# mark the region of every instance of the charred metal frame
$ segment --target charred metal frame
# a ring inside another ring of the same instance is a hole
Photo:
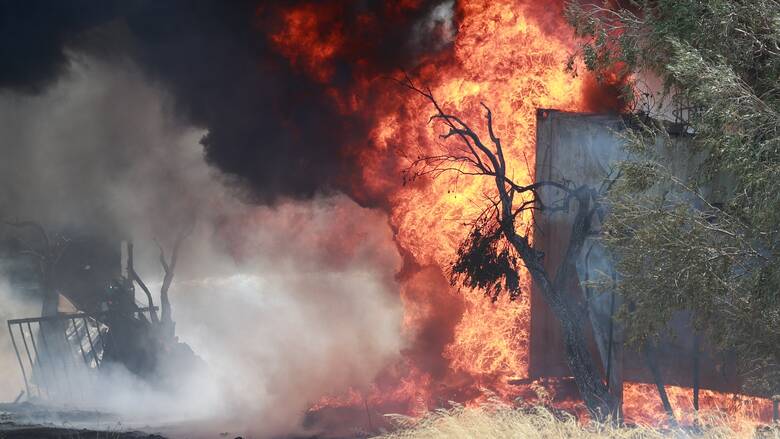
[[[81,354],[84,370],[96,370],[101,368],[102,358],[97,352],[104,352],[106,345],[103,334],[104,328],[109,327],[102,321],[111,311],[94,313],[71,313],[52,316],[12,319],[7,321],[8,330],[18,362],[28,398],[35,396],[41,399],[50,398],[53,392],[60,391],[50,386],[49,377],[56,383],[62,383],[55,374],[56,367],[45,367],[44,363],[53,361],[53,356],[45,334],[41,329],[41,322],[66,322],[62,336],[66,346],[73,347],[73,342],[78,343],[78,350]],[[60,355],[61,369],[68,395],[73,395],[70,369],[80,367],[72,356],[69,366],[65,359]],[[145,313],[156,311],[157,307],[145,307],[134,310],[133,314],[140,318]],[[34,323],[37,327],[41,343],[40,350],[33,329]],[[17,342],[16,335],[20,335],[25,356],[20,353],[20,346]],[[89,328],[95,328],[99,346],[93,338]],[[29,378],[27,368],[23,359],[26,358],[29,365]],[[89,354],[85,350],[85,341],[89,348]],[[31,382],[32,377],[37,377],[37,382]],[[34,385],[35,395],[30,392]]]

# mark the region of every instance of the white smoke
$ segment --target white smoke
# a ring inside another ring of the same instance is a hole
[[[126,416],[132,422],[168,423],[209,418],[214,429],[232,428],[267,435],[297,431],[307,407],[321,396],[367,385],[381,368],[396,357],[401,347],[400,327],[401,313],[394,276],[401,263],[384,213],[360,207],[344,196],[322,196],[310,201],[287,201],[273,207],[251,206],[238,201],[227,178],[205,164],[199,139],[206,133],[175,116],[170,99],[130,63],[106,63],[74,55],[70,72],[41,96],[0,95],[0,219],[33,219],[52,229],[85,227],[135,239],[137,269],[153,291],[158,291],[162,276],[155,239],[168,246],[187,221],[197,217],[196,229],[184,244],[170,293],[177,333],[208,365],[206,372],[187,377],[173,393],[150,387],[127,372],[116,369],[102,385],[111,388],[88,395],[90,405]],[[41,307],[33,300],[10,299],[14,286],[0,283],[0,306],[4,318],[36,315]],[[13,371],[0,380],[0,396],[10,400],[22,389],[21,375]],[[0,364],[9,372],[19,369],[4,334],[0,346]]]
[[[438,50],[452,43],[456,36],[457,30],[455,20],[455,0],[445,0],[434,7],[427,16],[426,16],[415,25],[410,38],[410,43],[412,47],[419,48],[426,47],[430,49]]]

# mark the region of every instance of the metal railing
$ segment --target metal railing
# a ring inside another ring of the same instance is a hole
[[[106,339],[109,327],[103,322],[110,311],[95,313],[70,313],[53,316],[13,319],[6,321],[11,340],[18,362],[28,398],[51,399],[57,395],[71,401],[83,395],[82,379],[90,380],[90,374],[101,368],[103,357],[107,344]],[[151,309],[147,307],[134,310],[133,314],[140,318]],[[43,327],[52,324],[48,331]]]

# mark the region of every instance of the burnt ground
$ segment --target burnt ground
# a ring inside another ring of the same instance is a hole
[[[0,439],[129,439],[165,439],[163,436],[124,428],[116,416],[95,411],[75,410],[35,404],[27,402],[20,403],[6,403],[0,404]]]
[[[219,430],[207,420],[186,422],[155,427],[123,424],[118,415],[103,412],[53,406],[41,403],[22,402],[20,403],[0,403],[0,439],[165,439],[178,438],[201,439],[249,439],[254,438],[235,431],[231,432]],[[371,413],[367,419],[367,412],[358,408],[327,408],[308,415],[304,426],[318,433],[301,436],[286,436],[277,439],[364,439],[373,435],[369,431],[377,432],[387,426],[382,423],[383,417],[377,413]]]
[[[166,439],[159,435],[140,432],[129,432],[103,431],[84,429],[76,429],[38,425],[19,425],[2,423],[0,426],[0,439],[93,439]]]

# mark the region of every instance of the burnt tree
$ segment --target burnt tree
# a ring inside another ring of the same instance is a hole
[[[59,295],[55,278],[55,270],[60,260],[70,244],[70,239],[63,235],[50,235],[42,225],[34,221],[9,221],[4,224],[15,228],[32,230],[39,240],[37,245],[27,242],[23,242],[20,254],[30,257],[33,261],[42,296],[41,303],[41,317],[57,316],[59,304]],[[55,348],[59,349],[60,338],[59,333],[63,331],[62,323],[54,320],[42,323],[41,328],[43,332],[42,336],[48,338]]]
[[[137,283],[147,297],[147,303],[152,324],[157,324],[160,322],[156,312],[152,295],[149,289],[138,273],[136,272],[134,264],[134,246],[132,242],[128,242],[127,245],[128,258],[127,263],[127,273],[131,281]]]
[[[20,246],[19,255],[30,258],[41,296],[41,317],[49,317],[58,315],[60,298],[59,288],[56,271],[66,251],[71,244],[71,240],[63,234],[48,233],[40,223],[33,221],[6,221],[6,225],[23,231],[28,230],[32,231],[35,238],[29,240],[19,239]],[[46,380],[47,375],[53,375],[54,359],[59,357],[64,358],[69,349],[66,340],[63,336],[66,326],[63,320],[52,319],[41,321],[36,343],[39,346],[45,346],[42,356],[47,360],[45,369],[41,366],[36,352],[37,371],[41,375],[33,379]]]
[[[165,341],[173,341],[175,334],[175,324],[172,318],[172,311],[168,293],[173,281],[176,267],[183,242],[193,231],[195,223],[191,222],[178,233],[172,248],[170,257],[167,257],[163,246],[159,241],[155,240],[160,252],[159,261],[163,269],[163,279],[160,290],[160,317],[156,314],[152,295],[148,287],[134,268],[133,257],[133,243],[128,243],[128,274],[131,280],[139,285],[147,299],[151,322],[158,333],[160,340]]]
[[[430,121],[442,123],[447,131],[439,137],[443,140],[454,139],[459,141],[457,148],[445,148],[441,153],[418,157],[407,170],[407,180],[423,176],[436,177],[446,172],[453,172],[463,176],[488,177],[495,181],[495,193],[491,195],[490,204],[474,222],[469,236],[459,249],[458,257],[452,268],[452,280],[468,287],[483,289],[494,301],[505,290],[512,299],[521,293],[517,274],[521,264],[525,266],[562,328],[566,360],[582,398],[588,409],[596,418],[617,417],[620,404],[610,393],[588,347],[584,331],[589,318],[587,306],[566,290],[567,279],[576,274],[576,261],[581,253],[595,216],[603,211],[598,203],[599,191],[588,186],[573,187],[567,184],[550,181],[538,181],[525,186],[517,184],[510,178],[501,142],[493,128],[493,117],[489,108],[483,104],[490,144],[486,144],[470,126],[456,115],[445,112],[429,89],[420,89],[407,75],[401,84],[428,100],[436,110]],[[570,238],[563,262],[554,273],[548,273],[543,264],[544,254],[535,248],[530,239],[528,227],[524,231],[517,218],[524,212],[568,212],[572,207],[575,211]],[[551,186],[564,194],[562,198],[549,203],[540,196],[540,189]]]
[[[28,243],[23,244],[24,248],[20,250],[20,254],[27,256],[33,260],[42,295],[42,301],[41,316],[52,316],[58,314],[59,295],[55,281],[55,269],[70,243],[70,239],[62,235],[50,236],[41,224],[34,221],[15,221],[4,223],[9,226],[20,229],[31,229],[40,241],[39,246]]]
[[[175,324],[172,319],[172,314],[168,291],[173,281],[175,270],[179,256],[180,249],[185,239],[192,233],[195,224],[193,222],[179,232],[174,242],[170,258],[166,258],[165,250],[159,242],[157,244],[160,251],[159,259],[164,271],[164,277],[160,292],[161,311],[160,322],[162,335],[171,339],[175,336]]]

